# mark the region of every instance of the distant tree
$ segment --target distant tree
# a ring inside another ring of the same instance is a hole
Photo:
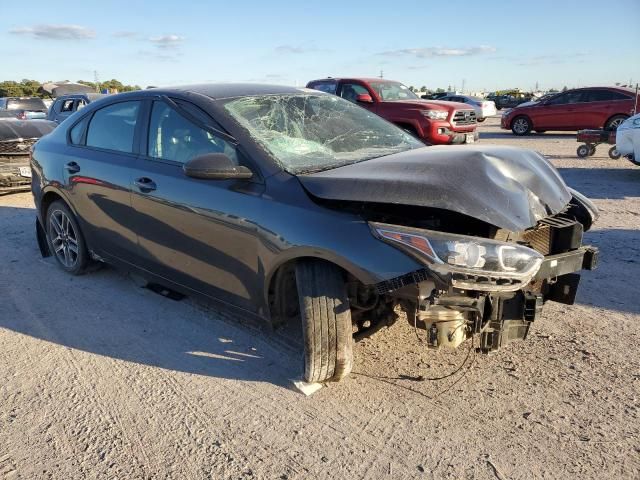
[[[562,92],[564,92],[568,90],[568,87],[565,85],[562,90]]]
[[[415,87],[413,86],[409,86],[409,90],[413,92],[416,91]]]
[[[552,89],[548,90],[548,93],[557,93],[558,91],[558,90],[554,88],[550,88]]]
[[[436,93],[446,93],[446,91],[442,88],[437,88],[436,91]]]
[[[429,90],[428,89],[426,86],[422,86],[420,89],[421,92],[425,92]]]

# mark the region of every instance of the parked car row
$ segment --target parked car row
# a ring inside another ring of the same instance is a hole
[[[598,249],[582,245],[582,235],[598,217],[597,208],[583,195],[567,187],[553,166],[537,152],[501,146],[426,146],[414,136],[449,142],[474,136],[475,110],[460,103],[422,101],[400,83],[370,79],[334,79],[309,83],[317,90],[265,85],[204,85],[122,93],[85,106],[33,146],[32,188],[37,212],[36,232],[43,257],[51,255],[66,273],[81,274],[94,262],[105,262],[133,272],[171,291],[212,299],[278,327],[292,320],[303,323],[304,380],[311,382],[337,381],[349,374],[353,363],[352,336],[365,336],[397,321],[399,308],[415,328],[420,328],[429,348],[456,348],[466,339],[477,336],[479,351],[492,352],[525,337],[547,301],[573,304],[582,270],[595,269]],[[375,113],[397,122],[398,127]]]

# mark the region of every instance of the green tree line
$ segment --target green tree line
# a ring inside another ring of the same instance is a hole
[[[40,90],[42,83],[35,80],[24,79],[19,82],[13,81],[4,81],[0,82],[0,97],[14,96],[25,97],[48,97],[48,94]],[[136,90],[142,89],[137,85],[125,85],[116,79],[112,79],[107,81],[98,83],[81,80],[75,82],[89,86],[96,91],[101,91],[104,89],[116,89],[120,92],[124,92]]]

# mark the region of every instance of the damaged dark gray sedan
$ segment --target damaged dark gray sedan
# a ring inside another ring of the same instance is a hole
[[[92,262],[104,262],[135,272],[153,283],[184,294],[204,296],[248,312],[276,327],[301,318],[305,353],[304,379],[311,382],[339,380],[349,373],[352,363],[352,341],[404,317],[424,334],[430,347],[456,347],[471,337],[482,352],[491,352],[516,339],[524,339],[546,300],[573,304],[581,270],[595,268],[597,249],[582,245],[582,235],[598,217],[595,206],[579,193],[568,188],[547,159],[532,151],[498,146],[426,147],[402,130],[354,104],[322,92],[278,86],[244,85],[202,85],[127,93],[99,100],[77,113],[35,146],[33,157],[33,190],[38,212],[37,230],[43,255],[52,254],[63,269],[73,274],[83,273]]]

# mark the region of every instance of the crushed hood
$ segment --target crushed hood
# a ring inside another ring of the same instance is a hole
[[[298,175],[299,180],[310,194],[321,199],[413,205],[442,209],[467,215],[508,230],[519,231],[535,226],[539,220],[562,210],[572,197],[564,182],[554,167],[540,154],[531,150],[493,145],[481,146],[447,146],[425,147],[320,172]]]

